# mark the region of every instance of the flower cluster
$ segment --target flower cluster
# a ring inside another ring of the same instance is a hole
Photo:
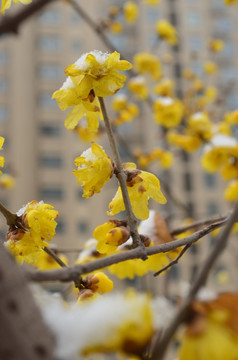
[[[17,214],[21,220],[23,226],[26,230],[15,228],[10,228],[7,235],[7,241],[4,243],[7,248],[16,258],[21,263],[24,261],[33,264],[37,261],[38,256],[42,253],[42,249],[50,245],[46,241],[51,241],[55,234],[55,229],[57,225],[55,220],[59,213],[50,205],[42,202],[32,201],[20,210]]]

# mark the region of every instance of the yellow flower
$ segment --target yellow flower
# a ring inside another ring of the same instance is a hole
[[[237,125],[238,123],[238,110],[236,110],[230,113],[226,113],[224,117],[224,121],[231,125]]]
[[[188,128],[196,135],[201,138],[206,140],[210,140],[212,136],[212,129],[213,125],[207,113],[205,112],[197,112],[189,117],[188,122]]]
[[[122,88],[126,80],[126,76],[117,71],[124,71],[133,67],[127,60],[120,60],[120,54],[115,51],[113,54],[104,53],[95,50],[95,51],[83,55],[73,64],[66,67],[65,74],[70,77],[73,82],[76,86],[78,97],[83,100],[89,98],[91,93],[96,96],[101,97],[106,97],[114,94],[121,88]]]
[[[80,126],[76,126],[74,129],[74,131],[78,136],[81,141],[87,142],[91,142],[95,141],[98,136],[100,132],[89,131],[88,128]]]
[[[214,52],[218,52],[222,51],[224,47],[224,43],[223,40],[219,39],[214,39],[213,41],[212,39],[209,45],[210,49]]]
[[[215,62],[211,61],[206,61],[203,65],[204,72],[208,74],[213,74],[217,72],[217,64]]]
[[[135,215],[138,219],[144,219],[148,218],[149,214],[148,203],[149,198],[151,198],[158,202],[162,204],[166,203],[166,199],[162,193],[160,189],[160,183],[156,176],[150,173],[142,171],[136,169],[136,165],[132,163],[123,164],[127,174],[127,187],[133,211]],[[120,186],[118,191],[109,205],[109,210],[108,215],[115,215],[121,211],[126,210],[125,209]]]
[[[173,97],[174,95],[174,83],[172,80],[168,79],[162,79],[154,88],[153,90],[155,94],[162,96],[169,97]]]
[[[9,7],[10,8],[12,2],[12,0],[6,0],[2,0],[0,12],[4,15],[5,13],[5,9],[6,11]],[[23,4],[28,4],[32,2],[32,0],[13,0],[13,1],[13,2],[17,3],[19,2]]]
[[[181,122],[184,114],[184,106],[181,102],[181,101],[177,99],[173,99],[169,97],[162,97],[155,100],[155,101],[153,105],[155,122],[156,124],[164,126],[165,128],[169,128],[178,126]]]
[[[194,79],[195,75],[191,69],[187,68],[186,67],[183,71],[182,75],[185,79],[190,80]]]
[[[237,4],[237,0],[224,0],[224,4],[230,6],[228,5],[233,5]]]
[[[22,218],[23,226],[30,231],[29,232],[19,229],[10,230],[7,235],[7,240],[5,244],[11,253],[21,262],[24,260],[29,263],[34,263],[44,247],[50,245],[44,240],[51,241],[55,234],[55,229],[57,225],[55,220],[58,216],[58,212],[50,205],[42,202],[32,201],[16,214]]]
[[[133,2],[132,1],[128,1],[124,4],[123,8],[123,12],[125,19],[127,23],[132,24],[136,21],[137,18],[139,13],[137,5]]]
[[[44,251],[42,250],[37,259],[34,263],[34,267],[35,266],[40,270],[47,270],[56,269],[61,267],[53,258]],[[68,265],[68,261],[66,257],[65,256],[61,254],[57,254],[58,257],[67,265]]]
[[[93,274],[91,274],[87,276],[87,277],[83,279],[83,284],[86,289],[89,289],[95,293],[102,294],[107,293],[113,290],[113,284],[112,280],[108,279],[110,278],[102,272],[96,272]]]
[[[119,34],[123,31],[123,27],[121,23],[118,21],[114,21],[110,23],[110,31],[115,34]]]
[[[109,181],[113,174],[113,163],[112,161],[98,144],[92,142],[91,148],[83,152],[81,156],[75,159],[75,164],[79,168],[77,170],[73,170],[73,174],[78,178],[78,183],[82,185],[83,191],[84,189],[83,197],[87,198],[91,197],[95,193],[99,193],[101,189],[107,181]]]
[[[154,56],[153,54],[144,52],[145,53],[137,53],[134,57],[134,63],[136,71],[141,74],[149,73],[153,79],[159,79],[162,75],[162,71],[161,64],[158,58],[159,57]]]
[[[167,139],[168,143],[172,144],[181,148],[188,152],[192,152],[195,151],[201,146],[202,142],[200,138],[196,135],[187,133],[183,134],[179,134],[178,132],[174,131],[169,131],[167,134]]]
[[[0,136],[0,150],[2,150],[2,147],[4,143],[5,139],[4,138]],[[0,167],[3,167],[4,165],[4,157],[2,156],[0,156]],[[0,174],[2,174],[2,171],[0,171]]]
[[[155,6],[159,4],[160,2],[160,0],[143,0],[145,3],[151,6]]]
[[[104,254],[109,254],[113,252],[117,249],[117,247],[124,243],[129,239],[130,235],[130,234],[127,228],[125,227],[126,225],[123,221],[111,220],[109,220],[109,221],[101,225],[100,225],[95,229],[93,234],[94,238],[98,240],[98,243],[96,248],[99,253]]]
[[[126,96],[122,95],[118,95],[113,98],[112,104],[112,108],[116,111],[118,112],[118,113],[115,120],[114,121],[115,125],[121,125],[124,123],[132,121],[134,117],[138,115],[139,114],[139,110],[138,106],[132,103],[128,103]]]
[[[238,344],[237,321],[237,294],[227,293],[225,294],[221,294],[217,299],[207,302],[195,302],[193,305],[193,312],[179,351],[179,360],[208,360],[212,359],[217,360],[236,360],[238,356]]]
[[[212,86],[208,86],[205,90],[204,94],[206,97],[209,103],[210,102],[211,102],[215,100],[217,96],[217,91],[216,87]]]
[[[128,82],[128,89],[133,93],[140,99],[144,99],[148,98],[148,90],[145,79],[143,76],[132,77]]]
[[[237,201],[238,201],[238,180],[233,180],[233,181],[229,183],[225,191],[224,196],[226,200],[230,202]]]
[[[161,38],[165,40],[171,45],[176,45],[178,42],[177,36],[177,32],[176,30],[168,21],[164,20],[159,20],[156,24],[156,30],[158,34]]]
[[[65,126],[69,131],[75,128],[80,120],[86,117],[88,128],[88,130],[92,132],[96,132],[98,128],[99,124],[99,118],[103,119],[98,100],[93,96],[88,100],[80,100],[78,93],[77,88],[71,79],[68,77],[61,88],[53,93],[52,98],[55,98],[61,110],[63,111],[69,107],[73,107],[67,116],[65,120]]]
[[[7,174],[4,174],[0,176],[0,186],[6,189],[12,189],[10,188],[14,187],[15,183],[15,179],[11,175]]]

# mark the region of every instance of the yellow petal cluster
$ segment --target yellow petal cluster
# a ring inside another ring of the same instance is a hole
[[[216,53],[222,51],[224,47],[224,44],[223,40],[219,39],[213,39],[212,41],[211,39],[209,46],[212,51]]]
[[[163,97],[156,99],[153,105],[155,123],[159,125],[161,125],[166,128],[170,128],[178,126],[181,122],[184,114],[184,106],[180,100],[171,98],[169,97]]]
[[[171,45],[175,45],[178,43],[177,32],[176,30],[168,21],[164,20],[159,20],[156,24],[156,30],[159,36],[166,41]]]
[[[132,163],[127,163],[123,165],[127,173],[127,187],[132,207],[134,213],[137,218],[142,220],[148,218],[149,214],[148,203],[149,198],[151,198],[158,202],[162,204],[166,204],[166,199],[162,193],[160,189],[160,183],[156,176],[148,172],[142,171],[136,169],[136,165]],[[125,209],[120,186],[117,192],[112,200],[109,205],[109,210],[108,215],[114,215],[120,212],[125,210]]]
[[[132,66],[127,60],[120,60],[120,54],[116,51],[111,54],[95,51],[83,55],[73,64],[66,67],[65,74],[71,78],[76,87],[79,100],[80,99],[86,99],[90,97],[90,93],[92,93],[96,96],[101,97],[106,97],[114,94],[121,88],[122,88],[126,80],[126,76],[118,72],[130,69]]]
[[[198,302],[193,305],[194,309],[194,313],[191,322],[189,323],[179,351],[179,360],[208,360],[212,359],[221,360],[236,360],[238,356],[238,342],[237,319],[237,294],[227,293],[221,295],[213,301],[201,303]]]
[[[2,174],[0,177],[0,185],[2,188],[9,189],[13,188],[15,184],[15,180],[14,177],[9,174]]]
[[[113,173],[113,162],[99,145],[95,143],[92,143],[91,148],[83,152],[81,156],[75,159],[75,165],[78,166],[78,170],[73,170],[73,174],[78,178],[78,183],[81,184],[84,192],[83,197],[87,198],[91,197],[95,193],[99,193],[101,189],[107,181],[109,181]]]
[[[231,5],[234,5],[238,3],[237,0],[223,0],[225,5],[229,5],[227,6]]]
[[[4,138],[0,136],[0,150],[2,150],[2,147],[4,143],[5,139]],[[0,156],[0,167],[3,167],[4,165],[4,157],[2,156]],[[2,174],[2,171],[0,171],[0,174]]]
[[[227,201],[232,202],[238,201],[238,180],[233,180],[233,181],[229,183],[225,191],[224,196]]]
[[[109,254],[115,252],[118,247],[119,246],[124,243],[129,239],[130,235],[129,231],[128,230],[125,226],[118,224],[118,221],[110,220],[109,221],[101,225],[100,225],[95,229],[93,234],[94,238],[98,240],[97,246],[96,248],[99,253],[104,254]]]
[[[55,234],[55,229],[57,225],[55,220],[58,216],[58,212],[50,205],[42,202],[32,201],[24,208],[18,213],[20,217],[21,215],[23,226],[29,231],[25,231],[21,229],[10,230],[7,236],[7,240],[5,243],[6,246],[19,262],[25,261],[29,263],[35,263],[35,262],[45,246],[49,246],[45,240],[51,241]]]
[[[174,82],[170,79],[162,79],[154,88],[153,90],[155,94],[160,95],[158,96],[173,97],[174,95]]]
[[[208,113],[204,112],[199,112],[192,115],[188,118],[188,123],[187,121],[188,128],[193,134],[205,140],[210,140],[212,136],[213,124],[210,119]]]
[[[145,3],[151,6],[155,6],[159,4],[160,2],[160,0],[143,0]]]
[[[1,5],[0,13],[5,14],[5,9],[6,11],[9,7],[10,9],[11,4],[12,4],[12,0],[2,0]],[[18,3],[19,2],[23,4],[28,4],[32,2],[32,0],[13,0],[14,3]]]
[[[142,76],[138,76],[134,77],[129,80],[127,85],[129,90],[134,94],[136,95],[138,99],[142,99],[143,100],[147,98],[149,93],[145,78]]]
[[[173,163],[174,158],[172,153],[161,148],[154,148],[150,153],[146,154],[142,154],[141,151],[137,150],[134,154],[136,156],[138,163],[140,167],[145,168],[149,166],[152,162],[157,161],[159,162],[159,165],[166,169],[170,167]]]
[[[132,1],[128,1],[124,4],[123,8],[123,12],[125,19],[128,24],[133,24],[136,20],[138,16],[139,12],[137,5]]]
[[[162,68],[159,58],[148,52],[149,53],[145,52],[142,53],[137,53],[134,57],[133,61],[134,61],[135,70],[140,74],[144,74],[148,73],[153,79],[159,79],[162,75]]]
[[[205,63],[204,61],[203,68],[205,73],[208,74],[213,74],[217,72],[217,64],[213,61],[206,61]]]
[[[116,117],[114,121],[115,125],[119,126],[125,123],[130,122],[139,114],[139,109],[137,105],[133,103],[128,102],[126,96],[120,95],[113,97],[112,106],[112,108],[117,112]]]
[[[200,138],[196,135],[188,133],[180,134],[179,132],[172,130],[167,133],[167,140],[169,144],[173,145],[182,149],[188,152],[192,152],[197,150],[202,144],[202,142]]]

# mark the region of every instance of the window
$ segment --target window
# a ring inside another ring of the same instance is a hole
[[[176,13],[172,12],[170,15],[170,21],[173,26],[177,26],[177,17]]]
[[[199,26],[201,22],[200,15],[198,13],[194,12],[189,12],[187,16],[187,22],[189,26],[195,27]]]
[[[6,121],[7,121],[9,114],[8,110],[5,105],[2,105],[1,103],[0,108],[0,123],[2,123]]]
[[[62,220],[58,220],[57,218],[57,221],[56,234],[59,234],[64,232],[65,230],[65,224]]]
[[[192,36],[189,40],[189,47],[191,51],[201,51],[203,48],[203,40],[198,36]]]
[[[215,215],[219,213],[219,208],[217,203],[211,201],[211,203],[210,201],[207,205],[207,211],[208,215]]]
[[[8,83],[6,79],[2,78],[0,78],[0,93],[3,94],[7,92],[8,87]]]
[[[50,52],[55,52],[61,50],[62,46],[62,43],[60,38],[56,36],[43,36],[39,38],[38,37],[37,45],[40,50]]]
[[[62,167],[63,163],[63,159],[60,156],[56,155],[48,155],[46,156],[41,156],[39,160],[40,166],[54,168],[58,168]]]
[[[178,280],[179,276],[179,268],[176,266],[172,266],[168,273],[169,274],[169,278],[172,280]]]
[[[190,173],[184,173],[184,189],[187,191],[191,191],[192,189],[192,178]]]
[[[77,39],[76,39],[72,41],[72,50],[75,52],[82,52],[82,48],[83,49],[81,41]]]
[[[216,179],[215,175],[208,173],[204,173],[204,182],[207,188],[214,188],[216,185]]]
[[[8,55],[4,50],[0,50],[0,65],[5,65],[7,63],[8,59]]]
[[[50,137],[57,137],[61,135],[62,133],[62,127],[58,124],[43,124],[45,125],[40,125],[39,131],[41,135],[42,135]]]
[[[43,108],[49,108],[54,109],[58,108],[55,100],[51,98],[52,94],[50,93],[43,93],[38,96],[38,105]]]
[[[179,78],[180,76],[181,78],[181,65],[178,63],[176,63],[174,67],[175,76]]]
[[[37,73],[38,77],[42,78],[43,79],[55,80],[60,78],[61,76],[62,70],[60,66],[55,64],[42,64],[38,66]]]
[[[61,14],[55,9],[53,10],[49,10],[44,12],[38,16],[38,22],[42,25],[48,25],[52,26],[53,25],[57,25],[60,23],[61,19]]]
[[[78,228],[78,232],[82,234],[83,234],[87,233],[89,229],[88,224],[88,222],[83,220],[82,220],[78,222],[77,226]]]
[[[230,95],[229,96],[227,100],[228,106],[230,111],[231,110],[235,110],[237,109],[238,99],[238,94],[234,93]]]
[[[62,200],[63,196],[63,190],[60,188],[56,186],[54,187],[49,187],[40,189],[39,194],[40,198],[44,199],[55,200]]]

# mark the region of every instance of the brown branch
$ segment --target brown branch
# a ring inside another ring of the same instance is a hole
[[[53,250],[48,247],[44,247],[43,250],[51,257],[62,267],[67,267],[67,266],[56,254]]]
[[[143,243],[141,241],[139,234],[137,230],[138,225],[138,221],[133,212],[128,192],[126,181],[126,175],[123,170],[121,161],[119,153],[111,125],[106,109],[103,97],[99,97],[100,106],[102,111],[106,131],[109,141],[114,157],[115,162],[117,169],[116,176],[119,182],[121,190],[125,208],[127,216],[128,224],[130,228],[130,232],[133,240],[133,243],[135,247],[139,246],[144,247]],[[146,259],[146,256],[143,258]]]
[[[225,220],[229,217],[227,215],[225,216],[220,216],[214,217],[207,219],[200,220],[184,226],[178,228],[171,231],[170,232],[171,236],[174,236],[182,233],[193,228],[194,230],[204,225],[208,225],[216,222]]]
[[[160,270],[153,274],[154,278],[155,277],[159,275],[164,272],[170,268],[174,265],[177,264],[179,259],[183,256],[186,251],[190,248],[191,244],[187,244],[182,250],[177,257],[173,260],[167,265]]]
[[[9,33],[18,34],[20,25],[29,18],[37,12],[41,10],[42,8],[56,0],[34,0],[31,4],[24,7],[20,11],[13,15],[8,15],[3,17],[1,22],[0,23],[0,35],[7,33]]]
[[[219,234],[218,239],[216,245],[208,256],[202,268],[194,282],[190,290],[189,294],[168,327],[162,335],[155,344],[152,355],[151,360],[162,360],[164,357],[168,346],[175,332],[181,323],[185,321],[189,313],[190,306],[200,288],[206,283],[208,277],[213,265],[224,250],[227,244],[230,232],[234,224],[238,218],[238,206],[237,204],[233,212],[229,217],[226,225],[223,231]]]
[[[19,216],[18,218],[17,214],[11,213],[0,201],[0,212],[2,213],[6,220],[7,225],[12,226],[23,229],[24,231],[28,231],[24,227],[20,221]]]
[[[77,278],[83,274],[85,274],[131,259],[137,259],[141,258],[144,254],[143,247],[137,247],[137,248],[122,252],[114,255],[99,259],[89,263],[77,265],[71,267],[48,271],[36,271],[34,272],[30,271],[26,271],[28,279],[34,281],[38,282],[43,281],[71,281]],[[198,231],[193,234],[182,239],[163,244],[150,247],[144,249],[147,256],[149,256],[160,253],[165,253],[175,249],[181,246],[192,244],[211,232],[217,228],[221,227],[227,221],[223,220],[214,224],[212,224]]]

